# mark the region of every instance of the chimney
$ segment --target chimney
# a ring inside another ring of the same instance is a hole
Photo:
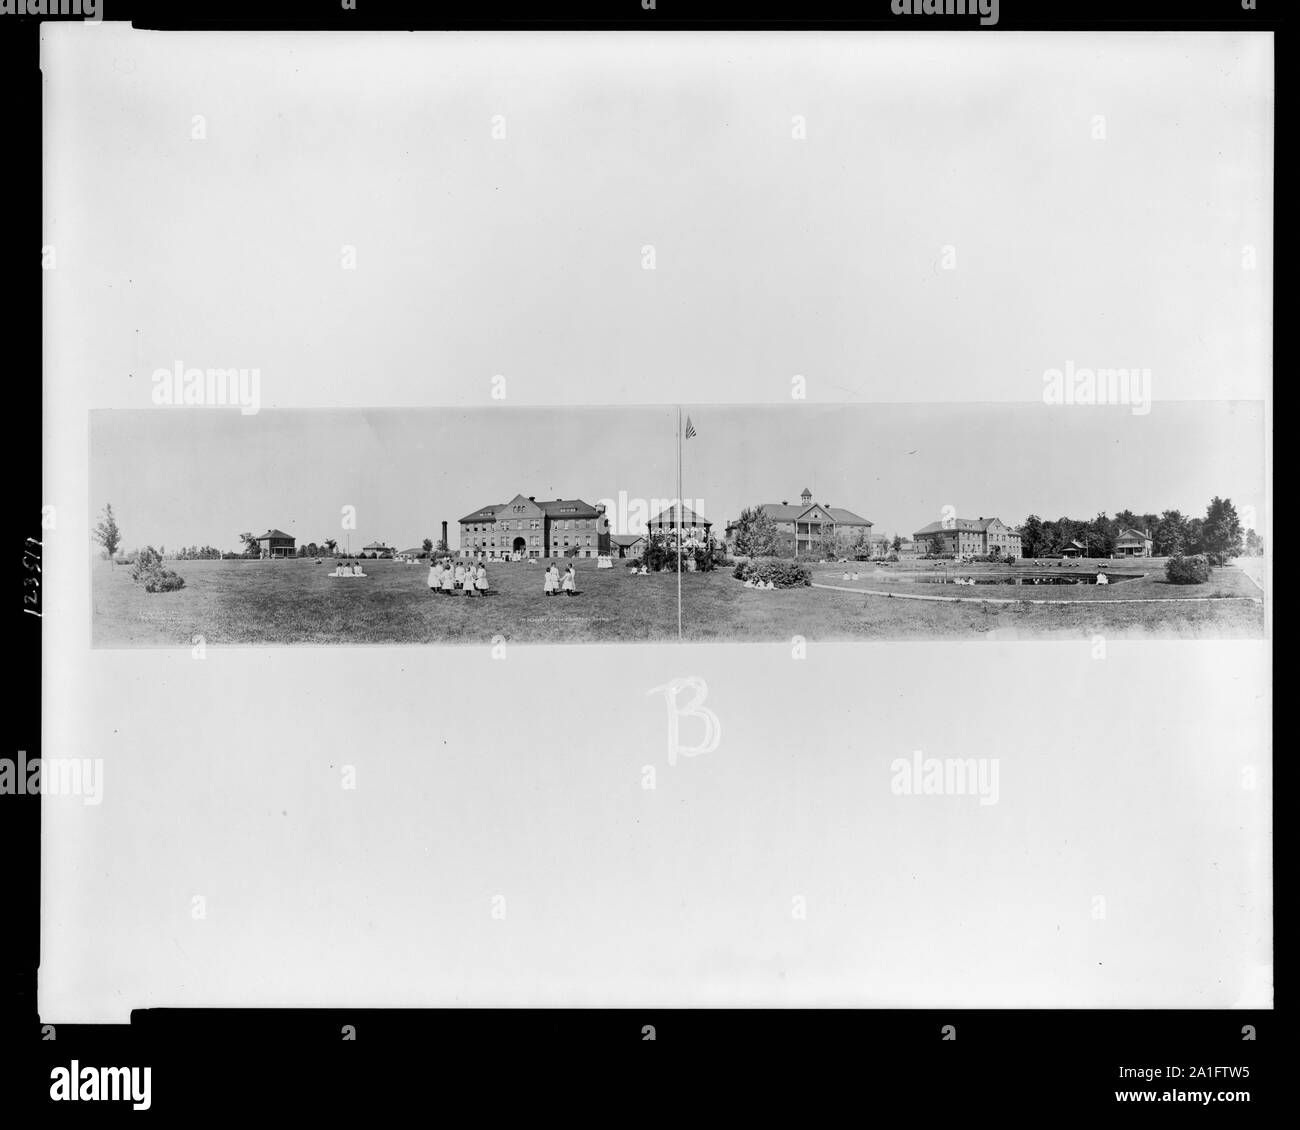
[[[531,502],[535,502],[535,496],[528,496],[529,501]]]
[[[442,544],[449,548],[448,537],[448,522],[444,519],[441,524],[442,536]]]

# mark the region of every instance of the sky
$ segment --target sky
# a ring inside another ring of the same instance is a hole
[[[46,276],[50,367],[83,384],[96,407],[147,407],[157,367],[258,367],[265,407],[491,406],[491,380],[506,377],[509,404],[789,403],[792,377],[805,377],[809,402],[1037,401],[1045,369],[1066,364],[1150,368],[1155,399],[1262,399],[1270,386],[1272,45],[1268,37],[1207,34],[979,37],[967,35],[497,35],[239,36],[138,33],[105,24],[46,39],[44,66],[61,80],[50,88],[48,240],[63,253]]]
[[[544,499],[669,499],[676,496],[677,410],[660,406],[616,408],[500,408],[477,409],[267,411],[248,417],[229,407],[94,412],[91,429],[92,504],[95,514],[111,502],[127,548],[143,543],[239,549],[238,533],[277,527],[305,542],[334,537],[355,549],[374,540],[405,549],[437,536],[446,519],[453,548],[458,545],[458,519],[490,503],[505,503],[518,494]],[[1030,513],[1049,518],[1177,509],[1198,516],[1215,493],[1264,514],[1263,411],[1259,402],[1157,404],[1147,416],[1119,406],[976,405],[692,406],[685,409],[698,434],[682,444],[682,491],[719,530],[749,504],[797,500],[805,486],[823,504],[852,510],[875,523],[875,532],[906,535],[937,519],[949,504],[963,517],[998,517],[1016,525]],[[355,529],[343,528],[344,507],[355,507]]]
[[[47,35],[47,228],[59,267],[45,272],[47,371],[58,383],[46,416],[47,490],[64,509],[77,501],[83,428],[94,432],[86,526],[112,500],[129,541],[234,546],[237,532],[276,526],[313,541],[338,534],[341,506],[358,507],[354,541],[412,545],[479,506],[514,496],[675,496],[674,405],[685,404],[701,433],[686,446],[684,494],[720,525],[747,504],[813,494],[901,534],[933,521],[944,504],[976,517],[1176,508],[1200,513],[1213,492],[1263,503],[1263,404],[1270,390],[1272,44],[1270,38],[1208,34],[979,38],[962,35],[506,35],[240,36],[139,33],[108,24]],[[1043,373],[1067,366],[1150,368],[1153,411],[1043,404]],[[258,370],[259,414],[155,405],[152,374],[175,366]]]

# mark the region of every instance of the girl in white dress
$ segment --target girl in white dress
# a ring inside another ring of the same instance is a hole
[[[475,588],[480,596],[485,595],[488,589],[488,581],[486,568],[484,564],[480,563],[478,567],[475,579]]]
[[[430,566],[427,581],[428,586],[431,591],[439,591],[441,586],[440,565],[437,561],[433,561]]]
[[[454,594],[454,574],[450,562],[444,562],[441,577],[442,592],[445,594]]]
[[[554,594],[558,588],[559,577],[558,570],[553,562],[547,568],[544,577],[544,595],[549,596]]]
[[[576,588],[576,572],[573,565],[569,563],[563,581],[563,591],[566,596],[573,596]]]

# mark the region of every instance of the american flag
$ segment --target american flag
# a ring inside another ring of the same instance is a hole
[[[685,434],[685,438],[688,439],[697,435],[697,432],[689,416],[688,416],[686,421]]]

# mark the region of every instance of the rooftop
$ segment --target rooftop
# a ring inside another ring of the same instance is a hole
[[[873,526],[872,522],[847,509],[824,506],[816,503],[795,505],[768,503],[759,505],[759,509],[775,522],[789,522],[797,520],[810,509],[818,508],[829,514],[833,521],[841,525],[851,525]]]

